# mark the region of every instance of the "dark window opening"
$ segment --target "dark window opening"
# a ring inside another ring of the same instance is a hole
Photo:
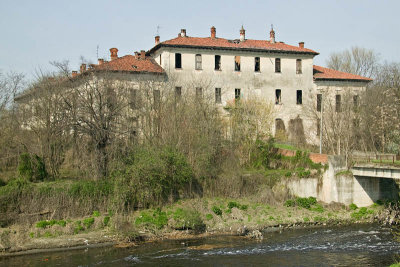
[[[130,107],[133,109],[137,109],[138,107],[138,91],[137,89],[133,89],[132,91],[131,89],[130,100]]]
[[[301,105],[302,103],[302,90],[297,90],[296,93],[296,104]]]
[[[215,55],[215,70],[221,70],[221,56],[219,55]]]
[[[281,71],[281,59],[279,58],[275,58],[275,72],[280,73]]]
[[[322,98],[322,94],[317,94],[317,111],[320,112],[321,112]]]
[[[276,97],[275,104],[281,104],[281,91],[280,89],[276,89],[275,93]]]
[[[301,74],[302,72],[302,61],[301,59],[297,59],[296,62],[296,74]]]
[[[195,69],[197,70],[201,70],[202,68],[202,56],[200,54],[196,54],[195,59]]]
[[[154,107],[157,108],[159,107],[160,103],[160,90],[155,90],[153,91],[154,103]]]
[[[175,97],[178,101],[181,97],[182,91],[182,87],[175,87]]]
[[[353,98],[353,104],[355,109],[357,109],[359,105],[359,96],[358,95],[354,95]]]
[[[175,53],[175,68],[180,69],[182,68],[182,64],[181,55],[180,53]]]
[[[236,88],[235,91],[235,100],[239,100],[241,96],[241,89]]]
[[[260,72],[260,57],[255,57],[255,72]]]
[[[221,103],[221,88],[215,88],[215,103]]]
[[[159,58],[160,63],[160,67],[162,63],[161,57],[161,53],[160,56],[160,60]]]
[[[201,87],[196,87],[196,97],[201,98],[203,96],[203,92]]]
[[[336,112],[341,112],[341,95],[336,95],[336,108],[335,106]]]
[[[240,68],[241,60],[240,56],[235,56],[234,61],[235,59],[235,71],[240,71]]]

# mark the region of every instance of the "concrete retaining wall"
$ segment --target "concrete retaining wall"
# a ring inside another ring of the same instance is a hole
[[[346,170],[345,165],[344,158],[337,156],[329,156],[328,162],[329,166],[321,178],[307,178],[289,179],[287,182],[287,186],[291,194],[302,197],[307,197],[312,196],[325,203],[336,202],[342,203],[346,205],[353,203],[360,207],[371,205],[378,200],[387,199],[397,200],[399,197],[399,186],[395,180],[386,178],[366,177],[356,177],[349,173],[342,171]]]

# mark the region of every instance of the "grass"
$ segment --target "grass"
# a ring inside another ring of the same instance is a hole
[[[297,150],[299,149],[293,146],[288,144],[278,143],[274,143],[274,147],[277,148],[291,150]]]

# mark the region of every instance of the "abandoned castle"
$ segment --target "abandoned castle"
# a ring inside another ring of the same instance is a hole
[[[110,60],[99,59],[97,64],[91,64],[87,70],[85,64],[81,64],[80,73],[73,71],[72,78],[77,79],[82,73],[93,71],[109,71],[123,75],[130,75],[133,81],[137,79],[153,79],[161,82],[173,79],[175,93],[179,95],[188,90],[192,90],[194,94],[199,95],[207,94],[212,96],[211,100],[222,107],[237,99],[245,99],[252,96],[270,102],[274,107],[274,118],[275,122],[272,127],[272,134],[283,130],[291,139],[291,128],[294,121],[300,122],[305,133],[306,143],[317,143],[319,139],[319,124],[317,120],[306,118],[305,105],[314,105],[316,110],[320,112],[323,93],[329,91],[334,93],[333,101],[340,105],[341,95],[347,92],[352,92],[356,100],[357,95],[364,90],[371,79],[314,65],[313,60],[318,53],[305,47],[304,41],[295,46],[276,41],[273,28],[269,34],[269,39],[261,40],[246,39],[244,27],[240,28],[240,38],[233,40],[217,37],[216,28],[212,27],[209,37],[191,37],[186,34],[186,30],[182,29],[176,38],[161,42],[159,36],[155,37],[155,46],[147,51],[135,52],[135,54],[118,57],[118,48],[111,48]],[[193,81],[207,81],[207,86],[200,84],[196,86]]]

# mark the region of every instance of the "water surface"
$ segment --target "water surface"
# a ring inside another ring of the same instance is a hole
[[[359,225],[355,226],[286,230],[282,232],[264,233],[265,239],[260,242],[239,237],[217,237],[197,240],[175,241],[165,241],[154,243],[148,243],[132,248],[89,248],[85,250],[75,250],[13,257],[0,260],[0,266],[11,266],[388,266],[400,257],[400,244],[394,240],[389,228],[382,227],[375,225]]]

